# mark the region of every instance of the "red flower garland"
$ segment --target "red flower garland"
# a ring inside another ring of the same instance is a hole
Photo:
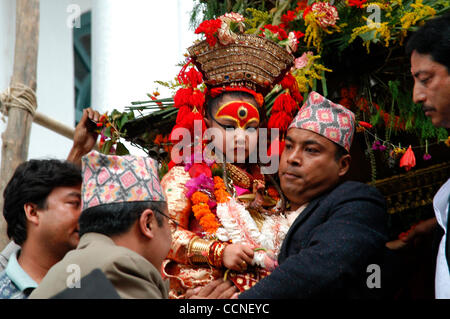
[[[213,20],[206,20],[201,23],[195,31],[195,34],[204,33],[206,37],[206,40],[211,47],[212,47],[217,43],[217,39],[215,35],[222,24],[222,20],[220,19],[217,19]]]

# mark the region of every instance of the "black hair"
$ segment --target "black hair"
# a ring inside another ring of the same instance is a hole
[[[430,54],[434,61],[443,65],[450,71],[450,12],[442,16],[434,18],[426,22],[426,24],[417,31],[412,34],[406,45],[406,52],[409,57],[414,50],[421,54]]]
[[[79,220],[79,233],[80,237],[84,234],[91,232],[103,234],[107,236],[119,235],[128,231],[131,227],[140,217],[143,211],[150,209],[155,212],[155,216],[158,226],[162,226],[164,216],[159,213],[163,213],[166,209],[166,202],[162,201],[138,201],[134,202],[124,202],[105,204],[85,209],[81,214]]]
[[[338,162],[344,156],[349,154],[349,152],[343,147],[342,146],[335,143],[334,143],[336,147],[335,157],[335,161]]]
[[[72,163],[53,159],[29,160],[19,165],[7,185],[3,193],[4,199],[3,215],[7,223],[7,234],[10,239],[13,239],[16,244],[22,245],[27,238],[27,222],[24,206],[27,203],[35,203],[39,209],[45,209],[47,206],[47,198],[54,188],[61,187],[68,187],[80,185],[81,190],[82,177],[80,169]]]

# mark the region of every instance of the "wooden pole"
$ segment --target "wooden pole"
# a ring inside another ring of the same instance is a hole
[[[14,64],[13,75],[11,81],[11,86],[14,84],[24,84],[36,92],[36,76],[39,34],[39,0],[16,0],[16,34]],[[7,128],[2,135],[2,159],[0,173],[0,204],[1,212],[3,212],[3,192],[13,173],[19,164],[26,160],[28,155],[29,137],[33,117],[27,110],[16,108],[9,109]],[[9,241],[6,232],[6,224],[2,213],[0,217],[0,249],[3,249]]]
[[[33,120],[34,122],[35,123],[40,125],[50,130],[59,134],[72,140],[74,137],[75,129],[65,125],[41,113],[37,112],[36,112]]]

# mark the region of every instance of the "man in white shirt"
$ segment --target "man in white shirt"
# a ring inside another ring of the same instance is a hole
[[[413,34],[407,44],[407,52],[411,59],[411,71],[414,81],[413,99],[415,103],[421,103],[426,116],[430,117],[433,125],[450,129],[450,13],[428,21],[426,25]],[[439,247],[436,266],[435,287],[435,297],[439,299],[443,298],[450,299],[450,274],[449,270],[450,242],[447,235],[450,188],[450,178],[441,188],[434,198],[433,204],[437,222],[444,231]]]

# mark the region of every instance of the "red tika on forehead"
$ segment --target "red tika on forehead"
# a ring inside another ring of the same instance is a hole
[[[255,121],[258,125],[260,120],[258,109],[253,105],[249,103],[242,101],[233,101],[225,104],[220,107],[215,116],[216,120],[219,119],[226,119],[233,120],[238,126],[238,127],[243,129],[251,123]]]

